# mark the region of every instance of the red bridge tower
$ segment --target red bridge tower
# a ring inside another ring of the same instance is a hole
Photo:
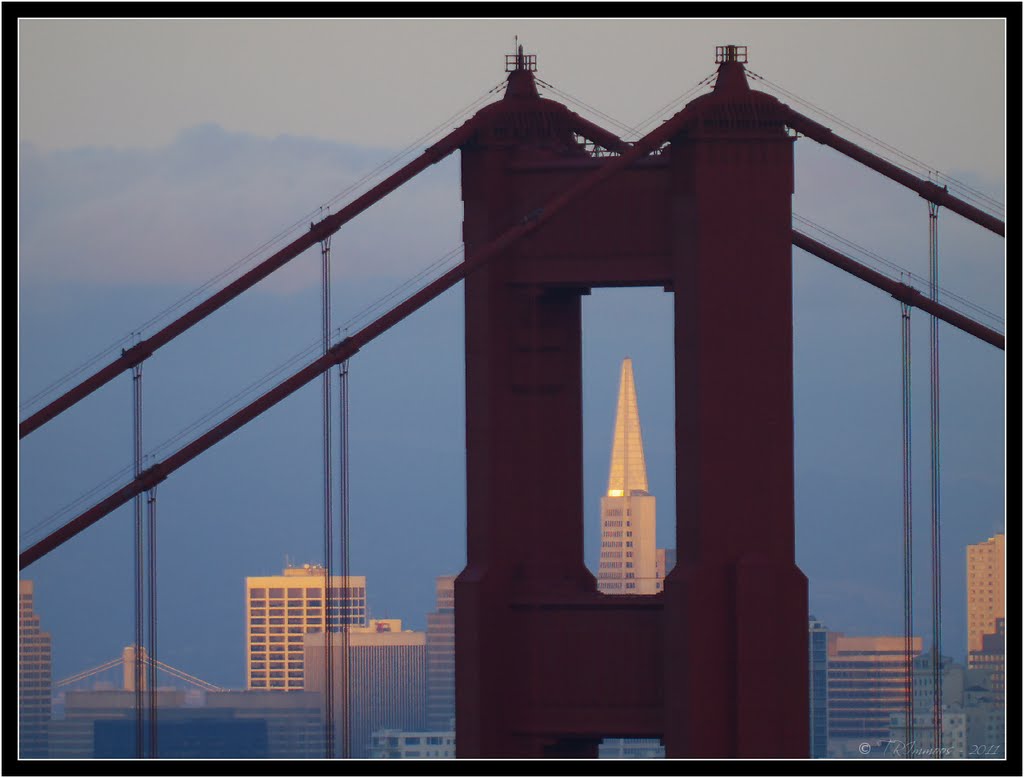
[[[744,71],[745,47],[719,48],[716,89],[686,106],[692,117],[666,146],[588,192],[551,221],[466,279],[467,566],[456,580],[457,749],[460,757],[593,756],[602,737],[661,737],[669,757],[808,757],[807,584],[794,559],[792,328],[791,291],[793,152],[783,104],[749,88]],[[583,560],[581,296],[596,287],[660,286],[675,295],[675,360],[678,564],[657,596],[601,595]],[[627,145],[553,101],[539,97],[534,79],[535,58],[513,54],[504,99],[481,110],[478,132],[461,147],[466,258],[610,159],[581,141],[619,152]]]

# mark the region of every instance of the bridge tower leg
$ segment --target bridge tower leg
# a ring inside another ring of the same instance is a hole
[[[740,63],[727,60],[721,67],[715,93],[703,99],[702,121],[672,143],[671,174],[675,306],[677,493],[677,565],[666,580],[665,743],[668,757],[807,757],[807,582],[794,557],[792,255],[793,140],[771,106],[754,103]]]

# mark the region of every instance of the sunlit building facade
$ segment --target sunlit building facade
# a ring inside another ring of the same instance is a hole
[[[18,680],[19,702],[19,757],[24,758],[45,758],[48,754],[48,731],[51,715],[52,662],[51,653],[51,636],[40,628],[40,617],[34,612],[34,583],[28,580],[20,580],[19,585],[19,671]]]
[[[335,633],[346,625],[358,627],[367,625],[366,580],[364,576],[333,577],[330,587],[330,599],[325,601],[325,568],[313,565],[286,568],[280,576],[246,577],[246,650],[247,688],[252,690],[299,691],[304,689],[304,650],[303,637],[308,633],[322,633],[327,625]]]
[[[656,546],[656,498],[649,493],[636,390],[631,359],[625,358],[621,366],[620,383],[607,492],[601,499],[601,545],[598,575],[598,590],[606,594],[655,594],[662,589],[666,560],[662,553],[660,571],[658,550]]]
[[[903,711],[908,690],[908,684],[904,636],[849,637],[837,632],[828,632],[828,724],[830,751],[842,745],[841,741],[857,739],[861,742],[873,743],[889,738],[891,714]],[[923,650],[921,637],[912,637],[912,651],[915,657]]]
[[[1005,618],[1005,535],[998,534],[984,542],[967,546],[967,596],[968,652],[977,652],[983,648],[983,635],[998,633],[997,621]]]

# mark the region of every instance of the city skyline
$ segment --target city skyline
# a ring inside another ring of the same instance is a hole
[[[269,122],[247,124],[242,113],[210,107],[204,126],[191,107],[159,133],[127,122],[105,144],[86,120],[81,135],[46,133],[62,107],[38,67],[37,45],[47,31],[77,39],[66,51],[79,51],[82,26],[41,22],[23,27],[23,85],[31,85],[21,128],[22,399],[136,324],[147,319],[254,245],[285,216],[329,197],[430,125],[424,107],[451,109],[475,96],[464,78],[440,93],[418,86],[428,100],[412,108],[402,132],[323,133]],[[849,633],[896,634],[899,622],[898,485],[898,373],[894,368],[898,315],[892,302],[794,251],[797,561],[810,578],[810,609],[832,627]],[[434,579],[465,566],[465,502],[461,292],[456,291],[353,360],[352,557],[374,590],[376,616],[400,616],[422,630],[434,602]],[[226,685],[239,686],[242,669],[231,656],[250,626],[236,609],[239,574],[278,566],[281,554],[312,562],[318,560],[317,413],[312,391],[299,394],[159,487],[161,659]],[[607,458],[614,355],[634,354],[644,391],[650,489],[661,509],[656,547],[676,547],[671,349],[672,296],[659,289],[596,291],[584,301],[584,556],[596,575],[602,541],[594,523]],[[311,263],[304,260],[145,365],[147,451],[313,339],[316,290]],[[968,637],[964,546],[1003,532],[1005,477],[1002,355],[943,328],[944,653],[960,652]],[[55,678],[106,659],[102,633],[130,643],[130,533],[126,508],[27,570],[54,646]],[[336,322],[379,296],[458,237],[457,166],[447,164],[397,196],[384,221],[374,213],[336,241]],[[131,424],[125,378],[21,443],[20,522],[30,540],[48,516],[126,462]],[[924,219],[921,200],[854,173],[803,139],[799,143],[795,208],[919,270]],[[709,50],[711,31],[750,36],[753,68],[915,153],[956,160],[953,171],[991,193],[1002,189],[998,141],[971,157],[951,124],[923,150],[891,133],[890,119],[923,112],[919,105],[845,114],[843,93],[807,91],[798,59],[771,52],[778,33],[763,26],[735,24],[686,32],[686,43]],[[670,71],[637,51],[620,80],[601,84],[576,75],[588,58],[531,22],[540,44],[540,74],[616,115],[633,68],[671,83],[670,97],[705,74],[682,61]],[[943,212],[943,283],[998,313],[1003,305],[1002,249]],[[921,86],[912,50],[935,50],[957,30],[997,48],[999,24],[926,25],[904,52],[879,46],[890,66],[880,83],[869,68],[854,81],[816,48],[791,48],[823,55],[813,66],[833,79],[813,83],[885,85],[889,93]],[[134,48],[151,33],[145,26],[95,23],[88,38],[141,59],[140,71],[159,67],[160,47],[149,61]],[[925,595],[926,532],[917,535],[915,595]],[[208,37],[185,24],[175,29],[206,58]],[[260,42],[263,29],[227,25],[236,44]],[[832,43],[837,53],[864,39],[860,22]],[[988,48],[964,80],[981,84],[992,53]],[[809,41],[827,25],[790,25],[795,41]],[[924,523],[927,488],[915,482],[916,516]],[[184,73],[180,88],[191,99],[201,92],[194,74]],[[106,54],[83,54],[82,70],[103,69]],[[135,86],[114,79],[106,104]],[[893,62],[905,61],[906,84],[891,78]],[[996,82],[963,99],[989,101]],[[923,336],[926,316],[914,314],[915,340]],[[931,617],[920,600],[915,632]],[[333,26],[341,39],[366,26]],[[926,393],[916,390],[915,415],[924,412]],[[648,89],[643,96],[649,110],[661,104]],[[210,69],[212,83],[225,71],[224,63]],[[425,61],[432,47],[411,48]],[[212,209],[204,196],[226,204]]]
[[[454,575],[441,575],[436,579],[437,609],[428,616],[428,633],[403,630],[399,619],[366,620],[366,577],[335,578],[334,585],[361,585],[349,622],[353,687],[350,698],[341,694],[346,682],[336,674],[335,704],[352,699],[353,756],[373,755],[396,737],[409,748],[390,754],[405,758],[449,753],[416,749],[417,743],[455,744],[448,726],[453,719],[454,643]],[[865,751],[853,749],[864,742],[888,756],[892,737],[897,751],[905,746],[903,681],[906,645],[902,636],[852,636],[833,631],[811,614],[809,622],[811,757],[856,758]],[[41,667],[49,674],[49,637],[40,631],[40,617],[33,609],[33,581],[22,579],[22,696],[23,758],[46,757],[48,739],[51,757],[86,758],[92,755],[129,753],[105,731],[94,736],[82,728],[96,718],[131,719],[131,646],[125,648],[123,667],[114,666],[124,680],[121,691],[105,682],[90,684],[96,695],[85,692],[84,680],[60,693],[59,713],[48,726],[38,714],[41,709],[49,722],[51,687],[55,712],[58,684],[36,678]],[[999,757],[1004,728],[1005,653],[1001,643],[1004,620],[1000,615],[978,649],[963,663],[943,656],[943,743],[955,758]],[[312,669],[294,690],[281,683],[275,694],[307,694],[324,686],[324,635],[310,626],[310,598],[323,598],[324,569],[309,564],[285,568],[283,575],[246,578],[246,608],[252,623],[258,606],[273,604],[268,598],[301,598],[303,659]],[[931,741],[932,651],[919,636],[912,636],[914,719],[913,741],[921,746],[918,758],[928,755]],[[303,697],[287,720],[267,725],[272,753],[292,752],[309,757],[317,753],[315,725],[303,711],[311,704]],[[160,708],[170,710],[172,744],[165,756],[190,755],[185,741],[198,742],[198,730],[188,736],[187,709],[196,706],[172,686],[159,685]],[[166,665],[162,668],[192,692],[203,689],[203,703],[221,707],[242,705],[258,718],[260,709],[285,711],[271,702],[232,701],[232,690],[216,688]],[[967,547],[967,555],[976,559],[974,574],[994,577],[1000,584],[988,590],[1002,592],[1001,537]],[[600,758],[665,757],[657,741],[610,739],[600,744]],[[335,667],[343,667],[341,644],[335,643]],[[963,585],[972,594],[980,584],[973,575]],[[292,733],[301,732],[303,740],[284,745]],[[218,742],[219,729],[208,748],[232,747]],[[255,690],[250,668],[247,692],[268,693]],[[254,659],[250,645],[245,659],[252,668]],[[254,753],[269,747],[257,739]],[[130,735],[125,721],[118,739]],[[297,589],[313,582],[318,590]]]

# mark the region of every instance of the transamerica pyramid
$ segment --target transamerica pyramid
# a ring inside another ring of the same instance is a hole
[[[656,499],[649,491],[632,360],[627,357],[622,362],[607,493],[601,499],[601,550],[598,577],[598,590],[607,594],[655,594],[662,589],[666,561],[665,552],[656,548]]]
[[[615,424],[607,496],[614,497],[648,492],[648,486],[637,398],[631,358],[625,357],[621,367],[619,393]]]

